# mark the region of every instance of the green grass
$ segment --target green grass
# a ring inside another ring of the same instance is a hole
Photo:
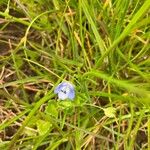
[[[9,150],[57,150],[61,149],[68,150],[97,150],[95,149],[106,150],[110,149],[119,150],[145,150],[150,149],[150,46],[149,42],[150,36],[150,19],[149,14],[150,4],[149,0],[142,1],[138,0],[86,0],[63,0],[65,1],[57,0],[18,0],[14,1],[6,0],[1,0],[0,3],[0,124],[0,149]],[[61,102],[54,93],[54,88],[64,80],[74,83],[76,95],[73,101],[66,100]]]

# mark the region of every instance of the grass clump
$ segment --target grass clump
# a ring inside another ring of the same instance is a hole
[[[39,150],[44,150],[65,149],[69,150],[88,149],[120,149],[131,150],[150,149],[150,112],[149,108],[150,102],[150,67],[149,50],[150,24],[149,11],[150,5],[149,0],[142,1],[136,0],[132,1],[128,0],[101,1],[95,0],[84,1],[68,0],[63,1],[57,0],[48,1],[46,0],[26,0],[18,1],[2,0],[0,3],[0,101],[0,108],[1,112],[0,117],[0,149]],[[68,100],[60,101],[54,91],[55,87],[64,80],[74,83],[76,96],[73,101]]]

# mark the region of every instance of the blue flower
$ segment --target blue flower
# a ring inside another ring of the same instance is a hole
[[[73,100],[75,96],[75,92],[74,87],[71,83],[67,82],[66,83],[65,81],[61,83],[55,88],[54,93],[57,94],[58,94],[58,98],[61,100],[64,100],[68,98],[69,99]]]

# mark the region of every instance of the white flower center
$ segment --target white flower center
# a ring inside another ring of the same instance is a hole
[[[70,90],[69,86],[64,86],[58,94],[59,99],[63,99],[61,100],[67,99],[70,92]]]

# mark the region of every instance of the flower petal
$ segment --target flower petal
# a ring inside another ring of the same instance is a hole
[[[64,86],[66,86],[66,82],[63,82],[61,83],[55,88],[54,93],[57,94],[59,93]]]
[[[75,96],[75,92],[73,88],[73,90],[70,89],[70,91],[68,95],[68,98],[72,100],[73,100]]]

